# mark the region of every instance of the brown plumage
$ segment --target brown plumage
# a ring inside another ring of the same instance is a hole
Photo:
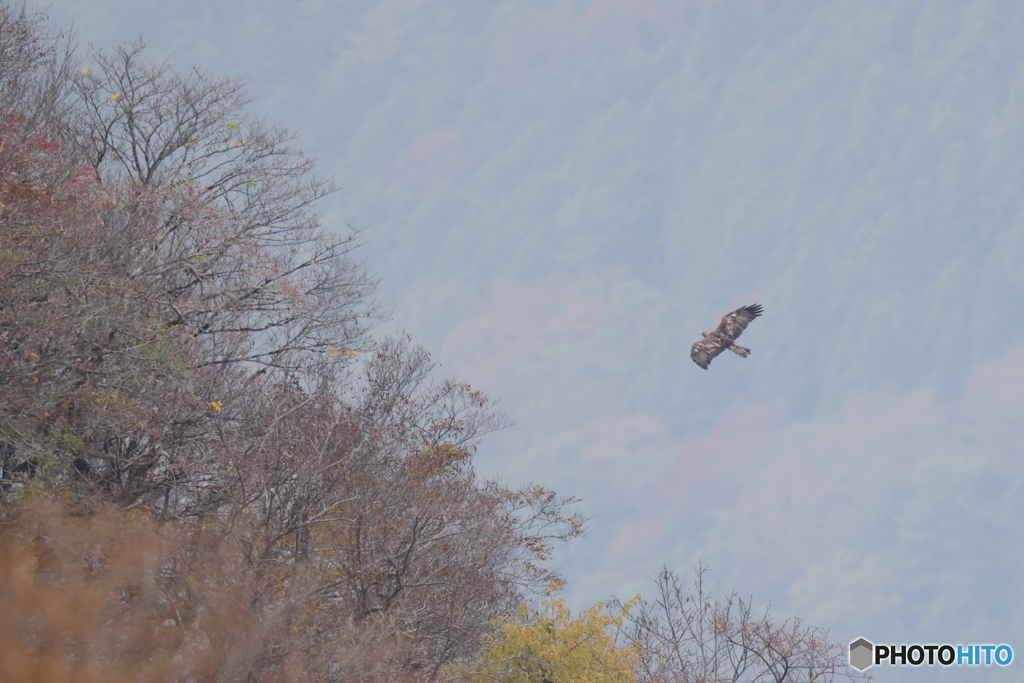
[[[718,327],[713,332],[700,332],[704,339],[693,344],[691,350],[691,359],[703,369],[707,369],[711,361],[726,349],[731,350],[742,357],[750,356],[751,351],[734,343],[734,340],[740,336],[750,322],[762,314],[762,307],[758,304],[745,306],[723,316]]]

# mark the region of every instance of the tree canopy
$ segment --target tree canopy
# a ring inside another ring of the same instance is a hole
[[[113,509],[143,514],[157,524],[145,603],[160,605],[146,620],[176,631],[180,645],[208,637],[211,603],[203,581],[238,587],[243,614],[238,630],[221,652],[209,651],[219,675],[269,676],[292,670],[322,673],[359,659],[350,653],[386,639],[385,671],[432,670],[471,653],[494,619],[558,577],[545,563],[551,539],[578,536],[584,520],[564,507],[569,502],[536,485],[515,488],[477,478],[470,459],[482,436],[508,423],[486,395],[457,380],[435,380],[429,355],[407,337],[374,338],[369,333],[379,308],[372,298],[374,281],[352,256],[358,233],[325,230],[311,207],[332,185],[312,174],[313,162],[289,144],[293,134],[248,115],[241,82],[144,62],[141,45],[90,54],[92,66],[78,68],[67,39],[48,33],[40,15],[3,5],[0,23],[0,55],[5,81],[0,140],[0,492],[10,543],[32,556],[33,527],[67,529],[76,523],[59,511],[38,512],[31,502],[43,497],[64,501],[76,515],[111,516],[109,535],[134,537],[142,527]],[[80,530],[46,539],[81,537],[109,574],[139,553]],[[69,559],[58,564],[62,590],[75,591],[74,577],[93,570]]]

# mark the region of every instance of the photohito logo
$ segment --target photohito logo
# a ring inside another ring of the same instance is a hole
[[[1013,658],[1012,648],[1007,644],[963,645],[923,645],[919,644],[907,645],[874,645],[863,637],[849,643],[849,664],[859,671],[863,671],[871,666],[886,663],[893,666],[911,665],[974,666],[1009,665]]]

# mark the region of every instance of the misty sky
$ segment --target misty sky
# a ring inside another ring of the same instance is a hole
[[[838,641],[1010,643],[1024,663],[1024,409],[1024,6],[1012,1],[572,0],[532,3],[495,0],[228,1],[54,0],[49,11],[54,27],[75,26],[79,43],[103,47],[145,38],[151,58],[247,78],[255,111],[288,128],[343,188],[320,206],[328,226],[365,228],[362,255],[394,312],[381,331],[407,330],[450,373],[495,396],[517,425],[484,441],[477,464],[481,473],[519,483],[532,480],[581,499],[592,534],[557,551],[574,607],[648,591],[661,564],[684,572],[702,558],[719,593],[735,590],[778,613],[830,628]],[[752,357],[721,356],[705,373],[687,358],[690,345],[728,310],[753,302],[766,309],[741,338]],[[901,671],[895,680],[1021,680],[1020,662],[1003,671]]]

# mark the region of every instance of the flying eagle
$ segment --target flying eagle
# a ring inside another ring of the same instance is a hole
[[[713,332],[700,332],[704,339],[693,344],[691,350],[691,357],[694,362],[703,369],[707,369],[711,361],[726,349],[730,349],[738,355],[745,358],[750,355],[751,351],[734,343],[734,340],[740,336],[750,322],[762,314],[762,307],[758,304],[745,306],[723,316],[718,327]]]

